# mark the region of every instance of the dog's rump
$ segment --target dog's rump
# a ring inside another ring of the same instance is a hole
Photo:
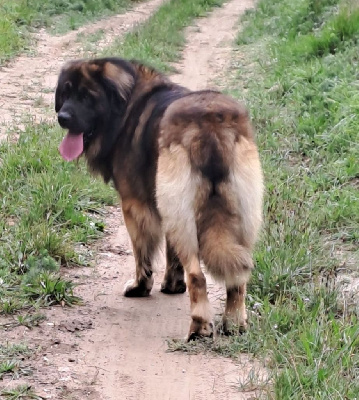
[[[181,218],[187,220],[186,224],[191,227],[190,217],[196,222],[192,233],[188,232],[187,238],[197,243],[199,253],[212,275],[230,285],[240,284],[247,281],[253,266],[251,252],[261,221],[262,179],[260,166],[251,126],[246,109],[228,97],[212,90],[193,93],[171,104],[164,115],[160,125],[159,168],[158,180],[163,180],[157,184],[157,198],[162,212],[168,220],[167,229],[177,232],[172,235],[177,247],[189,249],[188,243],[179,244],[186,235],[178,233],[178,221],[175,229],[170,228],[176,223],[172,216],[162,208],[166,207],[176,217],[177,221]],[[182,175],[185,186],[176,178]],[[184,196],[192,200],[185,205]],[[175,181],[171,181],[170,175],[176,175]],[[165,168],[177,171],[166,173]],[[185,223],[182,230],[186,231]]]
[[[228,176],[231,166],[234,162],[234,145],[239,142],[242,137],[253,140],[253,136],[246,109],[228,97],[218,92],[212,91],[201,91],[192,93],[174,102],[167,110],[161,122],[160,147],[167,147],[172,145],[181,144],[188,152],[193,168],[200,170],[214,185],[218,182],[222,181]]]

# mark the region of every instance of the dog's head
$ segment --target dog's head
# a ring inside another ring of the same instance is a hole
[[[134,70],[130,63],[121,59],[110,58],[87,61],[72,61],[65,65],[60,74],[56,90],[55,101],[55,110],[58,115],[58,121],[61,127],[69,131],[60,145],[59,149],[62,156],[66,161],[71,161],[79,157],[84,153],[91,158],[101,155],[105,156],[114,143],[116,134],[115,129],[119,129],[119,120],[123,118],[134,83]]]

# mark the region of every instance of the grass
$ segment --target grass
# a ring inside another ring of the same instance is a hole
[[[0,3],[0,63],[2,63],[20,52],[25,50],[31,43],[31,37],[30,33],[35,29],[42,27],[50,28],[53,33],[63,33],[68,30],[75,29],[89,20],[116,13],[123,12],[133,4],[137,0],[77,0],[73,1],[67,0],[2,0]]]
[[[24,360],[28,359],[31,355],[32,351],[27,345],[21,344],[13,344],[8,343],[0,345],[0,380],[2,380],[5,376],[9,376],[13,379],[31,374],[31,369],[24,364]]]
[[[7,400],[31,400],[29,399],[38,400],[42,400],[43,398],[44,397],[37,396],[30,385],[24,384],[26,385],[21,385],[13,389],[9,390],[4,390],[0,393],[1,397],[2,397]]]
[[[63,162],[58,154],[57,147],[63,133],[57,126],[46,124],[37,125],[29,124],[17,143],[6,142],[0,143],[1,164],[0,175],[0,284],[0,312],[12,313],[22,308],[38,305],[63,304],[72,304],[79,300],[73,293],[73,284],[59,277],[60,266],[76,264],[87,264],[86,254],[76,254],[74,248],[74,243],[88,243],[100,236],[104,227],[99,213],[105,204],[114,204],[116,196],[112,188],[90,177],[83,164],[71,164]]]
[[[104,29],[100,29],[95,32],[91,34],[85,34],[82,32],[77,35],[77,42],[82,44],[85,56],[83,57],[86,58],[91,58],[91,56],[97,52],[98,44],[101,41],[105,38],[106,33]]]
[[[251,111],[255,126],[266,178],[265,224],[256,254],[256,269],[248,291],[249,308],[251,312],[251,328],[247,334],[216,344],[212,350],[228,356],[237,356],[240,351],[262,356],[271,373],[271,384],[262,393],[266,399],[357,399],[359,391],[359,331],[358,308],[349,297],[343,305],[336,279],[344,268],[348,274],[353,273],[346,264],[346,255],[358,261],[359,203],[358,189],[359,169],[359,144],[358,140],[359,122],[358,66],[359,43],[359,9],[354,4],[329,0],[261,0],[257,10],[246,14],[243,31],[238,35],[239,53],[247,57],[238,58],[234,80],[228,86],[231,94],[245,100]]]

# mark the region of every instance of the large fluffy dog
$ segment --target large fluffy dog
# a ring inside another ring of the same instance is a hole
[[[189,332],[189,339],[199,336],[211,336],[213,332],[212,316],[207,295],[206,280],[199,264],[202,259],[209,273],[225,283],[227,292],[226,306],[223,318],[223,328],[227,329],[230,321],[242,328],[247,328],[245,303],[246,285],[253,267],[252,251],[261,222],[262,194],[263,188],[261,167],[249,119],[244,107],[225,95],[209,90],[193,92],[173,83],[160,73],[141,64],[117,58],[107,58],[88,61],[74,61],[67,64],[60,73],[56,94],[56,108],[59,124],[69,131],[61,143],[59,150],[64,159],[70,161],[84,155],[92,171],[101,174],[106,182],[112,180],[121,198],[125,223],[132,241],[136,264],[135,279],[125,287],[125,296],[148,296],[153,286],[152,259],[164,233],[167,245],[167,267],[161,291],[165,293],[183,293],[186,289],[184,270],[190,296],[192,321]]]

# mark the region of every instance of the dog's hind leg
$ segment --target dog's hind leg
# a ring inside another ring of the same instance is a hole
[[[124,294],[127,297],[140,297],[149,296],[154,282],[152,266],[153,257],[161,239],[161,233],[160,222],[158,214],[155,210],[150,209],[147,205],[133,199],[122,200],[122,206],[125,223],[131,239],[136,263],[136,270],[135,279],[126,283]]]
[[[226,284],[227,294],[226,305],[222,320],[222,327],[223,331],[227,334],[234,333],[233,329],[239,329],[240,333],[246,331],[247,327],[247,315],[245,303],[246,289],[247,283],[243,283],[239,285],[233,286]]]
[[[168,239],[166,239],[166,256],[167,260],[165,276],[161,286],[161,292],[168,294],[184,293],[186,290],[186,284],[184,280],[184,270],[183,266],[180,261],[177,254]]]
[[[207,294],[206,279],[201,269],[198,256],[194,256],[185,264],[189,292],[190,296],[191,312],[192,321],[190,327],[188,338],[188,341],[195,339],[198,337],[206,336],[213,337],[213,330],[212,313]]]
[[[207,294],[206,279],[200,267],[199,256],[199,250],[195,212],[196,197],[198,193],[198,187],[201,182],[200,177],[192,171],[187,152],[180,146],[174,146],[170,149],[163,149],[159,157],[156,184],[156,195],[157,203],[167,237],[185,270],[190,298],[192,320],[188,338],[190,340],[198,336],[213,336],[212,314]]]

